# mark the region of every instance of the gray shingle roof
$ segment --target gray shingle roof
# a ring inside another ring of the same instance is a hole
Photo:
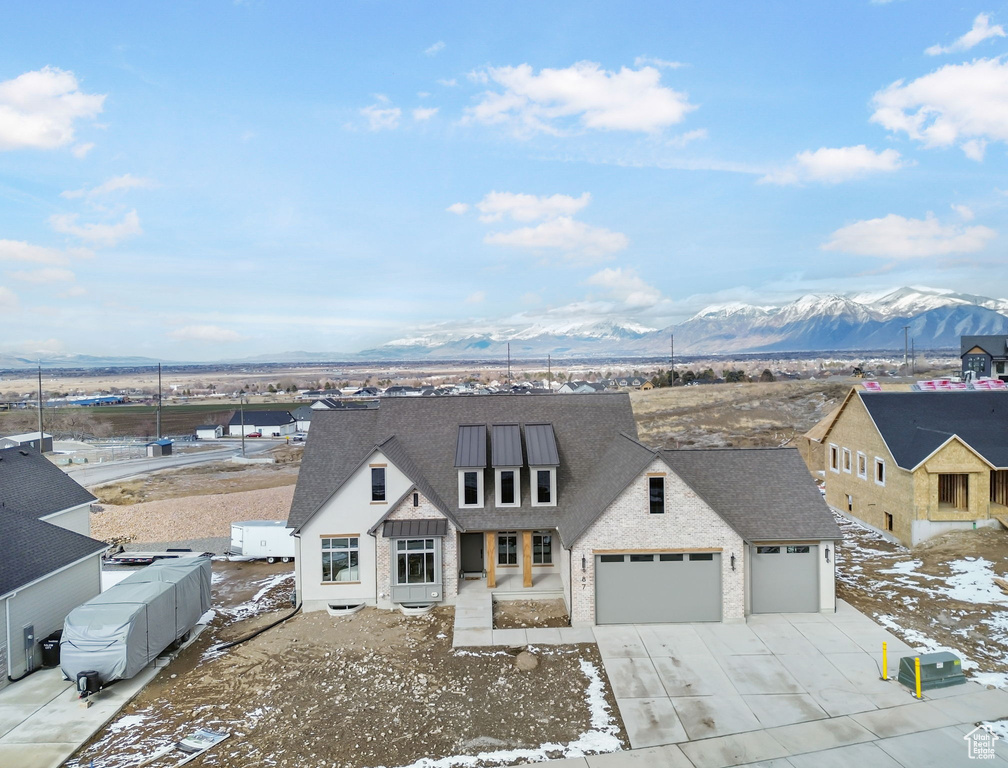
[[[486,468],[486,424],[478,425],[459,425],[457,434],[455,460],[454,467],[459,468]]]
[[[964,356],[971,349],[975,347],[979,347],[994,357],[1004,357],[1008,352],[1008,336],[1004,335],[969,335],[971,336],[960,336],[961,346],[961,350],[960,357]]]
[[[282,426],[288,424],[293,423],[295,420],[288,411],[268,411],[246,410],[244,414],[244,422],[247,427],[251,425],[267,427],[270,426]],[[242,423],[242,416],[240,411],[236,411],[228,424],[231,426],[240,426]]]
[[[887,392],[857,393],[876,425],[898,466],[907,469],[914,468],[955,434],[997,468],[1008,468],[1008,442],[1004,439],[1008,431],[1008,393],[996,391],[965,391],[961,392]]]
[[[97,500],[94,496],[38,452],[20,448],[0,449],[0,510],[11,509],[39,518]]]
[[[518,397],[507,395],[486,395],[478,397],[414,398],[388,398],[376,409],[353,411],[318,411],[313,419],[312,438],[306,446],[287,524],[298,529],[338,490],[375,449],[393,437],[389,459],[403,470],[431,502],[463,530],[553,528],[561,524],[568,514],[581,514],[575,505],[583,487],[593,482],[603,448],[622,432],[636,437],[636,427],[627,394],[561,395],[544,393]],[[495,507],[494,473],[486,473],[483,508],[458,508],[458,474],[455,463],[459,426],[479,424],[489,425],[506,423],[529,424],[553,423],[558,456],[557,507],[532,507],[529,483],[524,476],[521,483],[522,507],[501,509]],[[402,460],[410,463],[411,469],[401,466]]]
[[[53,572],[88,556],[103,552],[109,545],[96,540],[37,519],[32,515],[8,508],[0,511],[0,524],[4,533],[0,540],[0,596],[5,595]]]
[[[556,440],[552,424],[528,424],[525,428],[526,443],[528,454],[529,466],[556,466],[560,463]]]
[[[524,463],[521,443],[520,428],[516,423],[506,425],[493,425],[491,435],[492,467],[522,467]]]
[[[796,448],[747,449],[663,450],[660,454],[672,471],[681,478],[720,516],[747,541],[824,540],[839,540],[843,536]]]

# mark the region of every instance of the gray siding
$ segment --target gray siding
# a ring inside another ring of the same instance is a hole
[[[18,592],[7,600],[9,610],[8,647],[13,650],[10,654],[12,676],[16,677],[25,671],[25,660],[22,651],[24,625],[33,624],[35,629],[35,666],[41,665],[41,651],[39,642],[56,630],[62,629],[66,615],[73,609],[100,593],[101,561],[99,553],[87,559]]]
[[[90,537],[90,503],[86,503],[52,516],[41,518],[45,521],[58,526],[64,529]]]

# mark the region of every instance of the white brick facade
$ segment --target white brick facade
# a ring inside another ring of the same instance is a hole
[[[456,527],[448,520],[447,534],[441,540],[441,555],[443,604],[453,604],[458,592],[458,558],[457,549],[458,535]],[[376,539],[376,561],[377,601],[378,607],[389,608],[395,607],[390,598],[391,592],[391,557],[390,540],[382,537],[380,526],[375,533]],[[413,507],[413,493],[407,493],[404,499],[397,505],[386,519],[391,520],[443,519],[446,517],[422,494],[417,491],[418,505]]]
[[[631,483],[573,545],[571,552],[573,577],[571,587],[571,623],[583,625],[595,623],[595,583],[594,568],[596,551],[675,550],[721,551],[723,603],[722,621],[745,621],[745,549],[742,538],[661,460],[657,459]],[[648,474],[665,475],[665,514],[651,514],[649,510]],[[731,567],[731,554],[735,555],[735,571]],[[582,556],[585,560],[585,571],[581,570]]]

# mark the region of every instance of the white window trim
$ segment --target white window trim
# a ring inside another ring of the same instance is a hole
[[[839,474],[841,465],[840,448],[835,444],[830,443],[828,447],[828,458],[830,471]],[[835,467],[833,461],[834,451],[837,459]]]
[[[852,464],[853,456],[849,448],[842,448],[842,460],[841,467],[844,473],[851,474],[853,470],[853,462]]]
[[[476,508],[484,506],[484,470],[477,468],[460,468],[458,476],[458,506],[461,508]],[[465,474],[468,472],[475,472],[477,476],[477,504],[465,504]]]
[[[503,507],[507,508],[514,507],[519,507],[521,504],[521,485],[520,480],[521,474],[520,467],[501,467],[495,469],[495,502],[497,507]],[[501,474],[505,471],[513,472],[514,478],[514,503],[505,503],[502,501],[501,484]]]
[[[857,467],[857,476],[862,479],[867,479],[867,457],[865,453],[858,450],[856,455]],[[864,471],[861,470],[862,463],[863,461]]]
[[[885,461],[882,457],[874,457],[873,472],[873,476],[876,484],[880,486],[884,487],[886,483],[886,472]],[[878,467],[880,464],[882,468],[882,480],[878,481]]]
[[[530,467],[530,479],[531,501],[531,506],[544,506],[553,507],[557,505],[557,467]],[[550,502],[547,503],[538,501],[538,471],[550,471]]]

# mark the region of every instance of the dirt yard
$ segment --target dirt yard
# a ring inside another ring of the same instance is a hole
[[[993,579],[1008,576],[1008,532],[996,528],[946,534],[912,549],[891,543],[874,532],[839,517],[845,542],[837,551],[838,595],[914,646],[926,651],[950,650],[961,656],[967,676],[1002,687],[1008,684],[1008,596]]]
[[[218,641],[234,639],[290,611],[288,600],[293,581],[290,566],[214,562],[214,595],[217,615],[209,628],[67,764],[125,768],[198,727],[230,731],[233,737],[201,758],[201,765],[240,768],[255,766],[406,766],[421,759],[481,754],[479,765],[512,764],[527,756],[561,757],[625,748],[628,744],[596,647],[589,645],[537,649],[538,667],[519,672],[512,652],[451,650],[453,611],[446,607],[416,618],[370,608],[347,617],[331,617],[325,612],[300,614],[239,646],[216,651]],[[152,767],[174,764],[165,758]]]
[[[511,600],[495,601],[493,605],[493,624],[495,629],[553,628],[570,626],[570,619],[563,599],[554,599],[550,600]]]

